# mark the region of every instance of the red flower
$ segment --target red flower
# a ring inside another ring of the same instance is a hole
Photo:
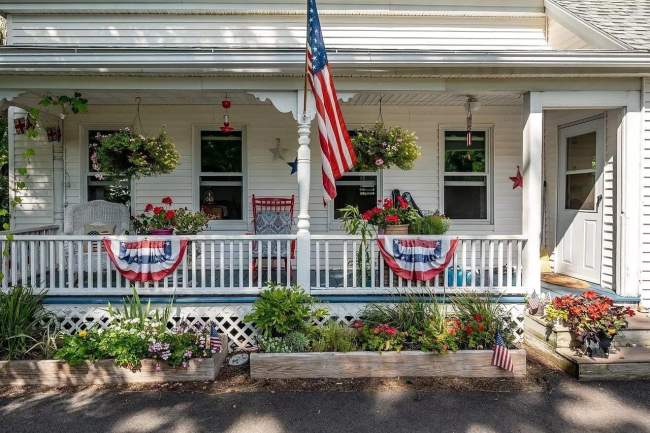
[[[473,329],[471,325],[466,325],[464,329],[465,333],[469,335],[471,335],[473,333]]]
[[[626,314],[630,317],[631,317],[635,315],[635,311],[630,308],[631,307],[626,307],[625,314]]]
[[[153,211],[155,215],[158,215],[164,211],[165,210],[161,207],[157,206],[158,207],[154,207]]]
[[[372,210],[368,210],[368,211],[362,213],[362,218],[366,221],[370,221],[374,215],[371,211]]]
[[[581,295],[587,299],[594,299],[598,297],[598,295],[593,291],[586,291]]]
[[[165,214],[164,216],[165,220],[169,221],[172,220],[175,216],[175,211],[171,210],[168,210]]]
[[[485,325],[482,323],[478,323],[478,330],[479,332],[483,332],[485,329]]]
[[[473,319],[477,322],[482,322],[483,319],[481,315],[479,314],[475,314],[474,316],[473,314]]]
[[[375,334],[384,334],[389,336],[393,336],[397,333],[397,329],[389,325],[385,324],[380,324],[373,328],[372,331]]]
[[[384,200],[383,207],[384,209],[388,209],[393,207],[393,201],[391,199],[387,198]]]
[[[402,196],[397,196],[397,200],[400,207],[400,208],[405,209],[409,207],[409,206],[407,202]]]
[[[364,324],[362,320],[357,319],[352,322],[350,326],[351,327],[354,329],[360,329],[364,327]]]
[[[154,206],[150,203],[146,205],[144,209],[145,212],[151,212],[153,210]]]
[[[163,198],[162,201],[163,204],[171,206],[173,203],[173,201],[171,197],[169,196],[167,196]]]
[[[398,224],[399,222],[399,217],[396,215],[386,215],[385,220],[386,223],[393,224]]]

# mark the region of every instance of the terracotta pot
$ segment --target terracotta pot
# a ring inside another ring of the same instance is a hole
[[[387,225],[384,230],[384,234],[387,235],[408,235],[409,224],[399,224],[397,225]]]
[[[159,236],[168,235],[172,235],[173,233],[173,229],[171,228],[167,228],[165,229],[154,229],[150,230],[150,235],[155,235]]]

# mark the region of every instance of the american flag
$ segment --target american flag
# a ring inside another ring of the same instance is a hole
[[[210,334],[210,349],[213,353],[217,353],[221,352],[222,346],[222,344],[221,339],[216,326],[213,322],[211,325]]]
[[[307,27],[307,76],[315,99],[322,159],[322,176],[325,201],[333,200],[336,196],[336,190],[335,181],[340,178],[342,174],[352,169],[356,161],[356,157],[339,104],[336,91],[328,62],[326,50],[322,36],[320,22],[316,4],[316,0],[308,0]]]
[[[495,346],[493,350],[492,365],[496,366],[511,372],[514,370],[513,364],[509,351],[503,338],[498,331],[495,338]]]

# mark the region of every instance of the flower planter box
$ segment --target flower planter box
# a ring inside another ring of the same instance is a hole
[[[252,353],[250,359],[250,374],[253,379],[326,378],[393,377],[523,377],[526,373],[526,350],[510,350],[514,366],[514,372],[509,372],[491,365],[492,350],[462,350],[454,353],[436,354],[418,351],[386,352],[350,352],[344,353],[322,352],[294,353]]]
[[[28,386],[32,385],[48,387],[98,385],[159,383],[168,382],[203,381],[215,380],[227,355],[227,337],[222,336],[222,343],[223,351],[215,354],[210,358],[198,358],[190,360],[188,368],[172,368],[160,362],[160,370],[156,369],[156,361],[149,359],[142,360],[141,370],[134,371],[115,365],[112,360],[101,360],[95,363],[88,362],[75,366],[71,366],[64,361],[54,360],[38,360],[0,361],[0,386]]]

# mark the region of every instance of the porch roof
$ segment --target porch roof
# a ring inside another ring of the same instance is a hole
[[[514,75],[539,76],[631,76],[650,75],[650,52],[595,51],[584,50],[576,51],[472,51],[454,52],[434,50],[350,50],[332,51],[329,56],[337,75],[356,77],[379,76],[459,76],[478,75],[483,76]],[[126,73],[133,74],[230,75],[302,76],[304,67],[304,51],[300,49],[192,49],[136,48],[122,49],[112,48],[4,47],[0,50],[0,74],[45,72],[97,74]]]

